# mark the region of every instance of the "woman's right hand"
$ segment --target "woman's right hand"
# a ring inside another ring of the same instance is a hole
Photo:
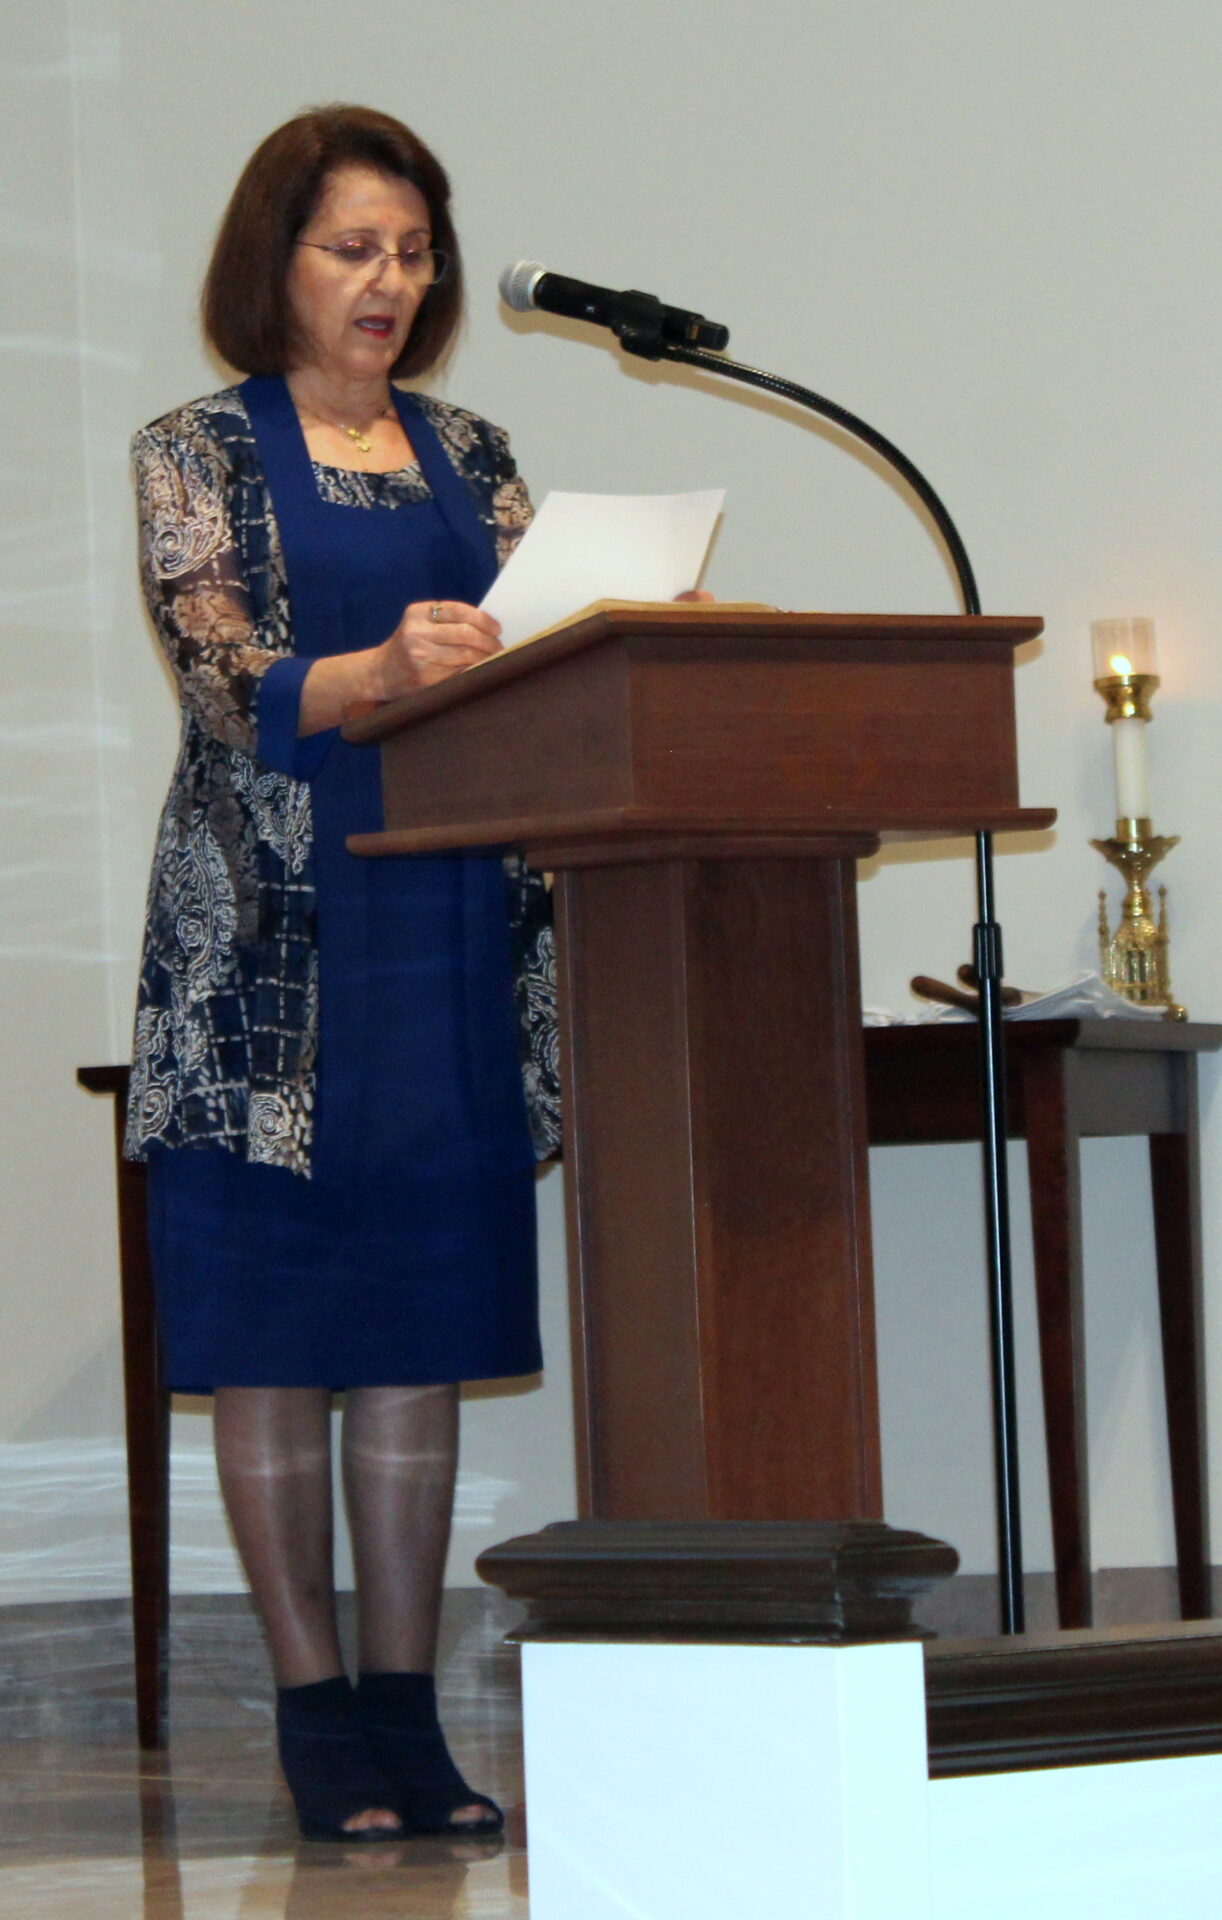
[[[381,699],[391,699],[441,681],[499,651],[500,624],[483,610],[456,600],[412,602],[405,610],[393,634],[376,650]]]

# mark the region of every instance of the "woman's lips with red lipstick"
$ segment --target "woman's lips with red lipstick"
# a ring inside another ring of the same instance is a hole
[[[360,329],[379,338],[389,338],[394,330],[394,324],[393,317],[385,315],[374,315],[361,317],[355,323]]]

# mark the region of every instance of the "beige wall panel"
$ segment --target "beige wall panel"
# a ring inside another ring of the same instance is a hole
[[[1158,621],[1164,676],[1150,745],[1156,824],[1186,837],[1170,862],[1177,988],[1199,1018],[1222,1014],[1215,977],[1222,927],[1212,816],[1222,698],[1217,247],[1221,12],[1202,2],[888,0],[855,9],[821,0],[571,4],[372,0],[356,11],[319,0],[217,0],[187,8],[136,0],[51,0],[38,10],[8,8],[0,35],[0,135],[8,187],[0,210],[4,674],[3,1019],[4,1340],[0,1343],[0,1598],[124,1590],[120,1385],[107,1116],[72,1085],[75,1065],[124,1054],[148,853],[174,748],[175,710],[137,599],[125,442],[137,424],[219,382],[193,331],[194,292],[224,198],[255,139],[301,104],[363,98],[411,118],[450,164],[471,273],[471,319],[444,390],[509,426],[531,487],[643,490],[727,484],[730,500],[707,580],[720,595],[826,608],[941,610],[955,604],[949,572],[921,517],[867,457],[769,403],[623,360],[601,335],[506,318],[494,298],[497,271],[521,254],[609,285],[640,285],[729,323],[739,355],[811,383],[878,424],[924,467],[960,521],[989,611],[1044,614],[1048,632],[1018,676],[1024,798],[1062,810],[1055,835],[1001,853],[998,879],[1011,977],[1049,986],[1093,960],[1094,897],[1104,871],[1085,841],[1111,826],[1108,745],[1089,678],[1088,621],[1144,613]],[[970,1152],[874,1155],[888,1516],[952,1538],[972,1570],[992,1563],[979,1212]],[[1140,1149],[1120,1142],[1087,1154],[1096,1557],[1125,1565],[1170,1557],[1150,1235]],[[541,1184],[550,1372],[541,1390],[469,1400],[452,1579],[465,1582],[480,1544],[572,1510],[558,1174]],[[911,972],[950,973],[967,956],[973,899],[966,847],[871,862],[862,885],[866,1000],[900,1007]],[[175,1580],[181,1590],[235,1583],[199,1411],[176,1417]],[[1020,1378],[1031,1564],[1049,1564],[1025,1229],[1019,1218]],[[1221,1127],[1213,1064],[1205,1070],[1207,1239],[1213,1319],[1222,1269]]]

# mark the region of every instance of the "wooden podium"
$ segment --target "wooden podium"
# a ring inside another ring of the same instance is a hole
[[[386,831],[349,842],[369,855],[515,845],[555,874],[580,1498],[584,1515],[607,1519],[838,1520],[879,1516],[881,1493],[854,863],[888,835],[941,835],[1047,826],[1054,814],[1018,808],[1012,649],[1041,631],[1039,619],[745,613],[694,606],[597,614],[350,725],[348,738],[382,744]]]

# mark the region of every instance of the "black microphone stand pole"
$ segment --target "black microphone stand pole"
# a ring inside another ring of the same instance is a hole
[[[1015,1381],[1005,1082],[1001,996],[1003,967],[1001,929],[996,919],[991,832],[976,833],[977,922],[974,928],[974,964],[978,983],[984,1196],[989,1292],[998,1541],[1002,1631],[1008,1634],[1024,1630],[1024,1610]],[[636,314],[614,327],[625,350],[645,358],[676,361],[771,392],[833,422],[875,451],[902,476],[930,513],[951,555],[967,615],[982,611],[974,575],[964,544],[944,504],[924,476],[898,448],[860,418],[826,398],[788,380],[725,358],[722,354],[666,339],[649,314]]]

